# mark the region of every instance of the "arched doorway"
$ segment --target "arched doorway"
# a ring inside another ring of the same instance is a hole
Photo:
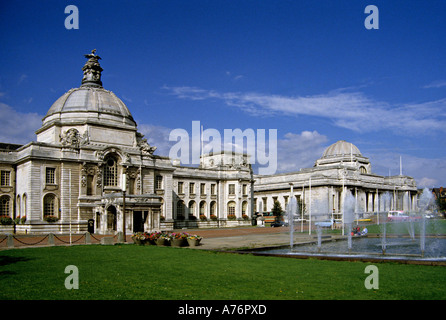
[[[117,230],[117,218],[116,207],[112,206],[109,206],[107,209],[107,232],[112,232]]]

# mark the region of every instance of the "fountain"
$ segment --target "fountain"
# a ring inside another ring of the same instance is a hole
[[[321,252],[322,242],[322,229],[321,225],[317,225],[317,242],[318,252]]]
[[[292,196],[287,206],[286,212],[287,214],[288,219],[288,223],[290,227],[290,247],[292,250],[294,243],[294,215],[297,211],[297,202],[295,198],[293,197]]]
[[[432,192],[430,192],[428,188],[425,188],[422,193],[419,200],[419,207],[421,211],[422,212],[423,212],[421,219],[420,240],[420,245],[421,255],[424,256],[425,250],[425,240],[426,218],[426,214],[425,214],[428,209],[429,206],[432,205],[433,196]]]
[[[379,234],[370,234],[366,237],[352,236],[351,230],[356,218],[355,208],[356,200],[354,195],[350,192],[346,192],[343,204],[343,215],[344,230],[347,229],[348,233],[345,237],[341,236],[334,237],[329,241],[322,242],[323,234],[323,227],[329,227],[330,215],[324,206],[314,203],[312,217],[317,233],[317,241],[310,241],[304,244],[294,244],[293,227],[293,214],[297,209],[297,204],[293,198],[287,208],[288,220],[290,224],[290,246],[269,250],[256,250],[259,254],[271,255],[290,256],[298,258],[314,257],[322,259],[349,260],[374,261],[397,261],[404,262],[409,260],[414,263],[446,265],[446,237],[443,235],[435,237],[426,237],[426,230],[428,223],[431,228],[433,223],[426,219],[426,211],[432,203],[433,196],[427,188],[420,197],[417,211],[406,215],[400,220],[388,221],[388,213],[392,208],[392,193],[385,193],[380,195],[380,212],[378,212],[377,221],[379,225]]]
[[[343,214],[344,224],[347,225],[347,229],[348,235],[347,233],[348,241],[348,249],[350,253],[352,249],[352,225],[354,221],[355,208],[356,200],[352,193],[348,191],[344,199],[344,203],[343,208],[344,213]]]

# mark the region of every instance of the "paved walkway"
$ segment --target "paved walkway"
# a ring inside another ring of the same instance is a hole
[[[228,229],[206,230],[184,230],[186,232],[203,236],[202,244],[199,247],[190,247],[196,249],[221,250],[228,250],[240,248],[254,248],[274,246],[287,245],[290,243],[290,239],[289,228],[285,227],[274,228],[268,227],[254,227],[252,228],[240,228]],[[316,234],[310,235],[307,233],[296,233],[294,235],[294,243],[302,243],[310,241],[315,241]]]
[[[204,237],[199,247],[189,247],[194,249],[215,250],[229,250],[239,248],[253,248],[273,246],[286,245],[290,243],[289,228],[285,227],[274,228],[268,227],[251,227],[241,228],[199,229],[194,229],[174,230],[174,232],[186,232],[192,234],[197,234]],[[21,235],[17,234],[13,236],[14,248],[50,246],[48,235]],[[307,232],[301,233],[296,232],[294,236],[295,243],[301,243],[311,241],[315,241],[316,234],[310,235]],[[70,236],[66,234],[62,235],[54,234],[54,245],[70,245]],[[85,244],[85,234],[72,234],[71,241],[72,244]],[[91,244],[99,244],[102,237],[112,237],[109,235],[100,235],[92,234],[90,240]],[[7,235],[0,235],[0,250],[4,249],[8,249]],[[131,238],[131,234],[127,234],[126,240],[129,244],[133,243]],[[115,242],[117,241],[117,236],[114,236]]]

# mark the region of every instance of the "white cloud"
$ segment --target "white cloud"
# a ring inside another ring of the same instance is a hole
[[[291,133],[287,133],[284,137],[284,139],[278,139],[278,172],[288,172],[297,171],[303,168],[308,168],[313,166],[315,161],[321,157],[325,149],[328,138],[325,136],[320,134],[316,131],[304,131],[299,134]]]
[[[399,154],[393,151],[385,151],[381,150],[380,152],[374,152],[368,155],[372,164],[372,171],[378,174],[387,176],[388,175],[399,175],[400,171],[400,155],[402,160],[402,171],[403,175],[411,176],[415,179],[418,187],[430,187],[442,185],[445,185],[446,181],[446,161],[443,159],[433,158],[426,158],[405,154]]]
[[[28,78],[28,75],[24,74],[21,74],[18,80],[17,84],[20,84]]]
[[[268,95],[256,93],[222,93],[212,90],[206,90],[194,87],[168,87],[163,87],[179,98],[194,100],[218,99],[223,101],[226,105],[236,107],[257,116],[273,115],[309,116],[330,119],[334,125],[358,132],[369,132],[383,130],[389,130],[398,134],[411,134],[428,133],[434,131],[446,131],[446,99],[416,104],[408,104],[390,105],[389,103],[372,100],[360,92],[347,92],[343,89],[336,90],[328,93],[319,95],[290,97],[277,95]]]
[[[446,87],[446,80],[436,80],[438,81],[434,81],[422,87],[423,88],[437,88]]]
[[[156,125],[146,124],[138,124],[138,131],[144,135],[144,137],[151,146],[157,147],[155,154],[162,156],[168,156],[170,149],[174,142],[169,141],[169,135],[172,129],[165,127]]]
[[[36,139],[35,132],[42,124],[41,120],[42,116],[35,113],[21,113],[16,111],[11,107],[3,103],[0,103],[0,119],[2,119],[2,124],[0,127],[0,141],[6,143],[12,143],[23,144],[27,143]]]

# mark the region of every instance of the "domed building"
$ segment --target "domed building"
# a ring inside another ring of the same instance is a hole
[[[66,92],[52,104],[42,121],[42,127],[36,131],[37,140],[23,146],[4,143],[0,145],[0,166],[2,182],[0,189],[0,213],[25,222],[16,226],[16,232],[37,233],[60,233],[93,231],[100,234],[132,233],[141,231],[170,230],[174,228],[208,226],[228,226],[251,223],[241,218],[250,213],[250,190],[252,175],[251,166],[220,166],[213,168],[206,166],[196,168],[174,165],[169,158],[153,154],[157,147],[149,145],[140,132],[127,106],[111,91],[104,89],[101,78],[103,70],[99,62],[100,58],[94,49],[86,58],[81,85]],[[214,161],[233,163],[232,158],[247,156],[221,153],[212,157]],[[240,220],[228,221],[228,214]]]
[[[345,166],[350,166],[350,167],[359,169],[361,173],[371,173],[371,165],[369,159],[363,156],[359,150],[354,144],[347,142],[343,140],[340,140],[326,148],[321,158],[316,161],[315,165],[316,167],[327,166],[335,165],[341,163]]]
[[[291,185],[293,189],[293,193],[304,212],[304,220],[323,220],[334,219],[338,221],[343,221],[343,206],[346,195],[351,194],[355,200],[355,218],[367,218],[379,212],[391,210],[415,210],[417,203],[417,190],[415,180],[411,177],[401,175],[395,176],[383,176],[373,173],[369,159],[363,156],[358,148],[352,143],[340,140],[326,148],[320,159],[316,160],[314,167],[301,170],[297,172],[286,173],[267,176],[255,176],[254,203],[256,211],[269,211],[273,206],[274,201],[279,201],[284,209],[289,201]]]
[[[16,179],[13,194],[9,195],[9,207],[2,210],[14,218],[26,217],[26,223],[17,226],[19,231],[28,232],[83,232],[87,230],[88,221],[92,221],[90,227],[99,233],[114,233],[118,231],[140,231],[160,228],[160,216],[164,207],[171,208],[169,195],[161,196],[156,192],[154,180],[159,176],[165,178],[165,183],[169,183],[172,178],[172,167],[168,158],[152,155],[156,148],[149,145],[137,130],[137,126],[128,108],[114,93],[103,88],[101,78],[102,69],[99,63],[100,57],[93,52],[84,56],[88,59],[83,69],[82,86],[69,90],[52,104],[42,121],[42,127],[36,131],[37,141],[18,148],[9,157],[10,163],[16,166],[15,170],[8,173]]]
[[[303,211],[303,218],[313,223],[316,217],[343,220],[343,204],[346,194],[355,196],[355,212],[357,217],[365,217],[384,210],[413,210],[416,206],[416,186],[413,178],[406,176],[381,176],[373,173],[370,162],[354,144],[341,140],[328,147],[312,167],[295,172],[254,177],[247,154],[223,151],[202,155],[198,167],[181,166],[174,159],[154,154],[156,147],[150,146],[138,129],[129,109],[118,96],[103,87],[101,76],[103,70],[99,62],[100,58],[94,49],[86,58],[80,87],[69,90],[54,102],[43,119],[41,128],[36,131],[37,140],[24,145],[0,143],[0,214],[22,221],[15,227],[18,233],[59,233],[92,231],[101,234],[111,234],[158,230],[171,230],[175,228],[226,227],[250,225],[253,212],[269,212],[277,200],[285,209],[290,197],[290,187]]]

